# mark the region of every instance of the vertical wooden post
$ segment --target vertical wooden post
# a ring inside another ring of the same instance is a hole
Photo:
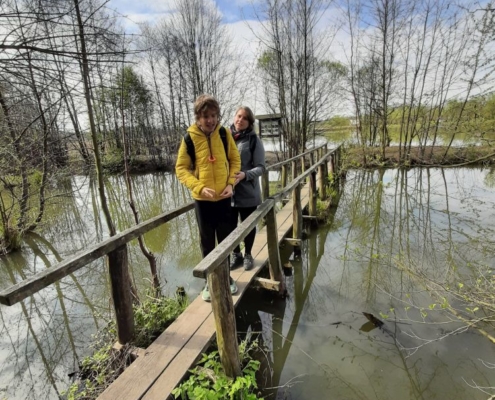
[[[312,172],[310,175],[309,200],[309,215],[312,216],[316,216],[317,212],[316,185],[316,172]]]
[[[330,180],[333,184],[334,178],[334,167],[335,153],[333,153],[330,157],[328,164],[329,175],[331,179]]]
[[[301,173],[304,173],[306,168],[305,163],[305,156],[301,156],[303,157],[300,157],[301,163]]]
[[[298,176],[297,171],[297,160],[293,160],[291,164],[292,174],[292,180],[293,180]]]
[[[301,188],[300,184],[297,184],[293,191],[292,195],[293,207],[293,239],[302,239],[302,224],[303,218],[302,218],[301,195]]]
[[[278,229],[277,225],[275,208],[274,205],[274,200],[270,210],[266,216],[267,238],[268,251],[269,255],[269,267],[270,279],[274,280],[279,282],[279,293],[281,294],[285,293],[285,283],[280,256],[278,241]]]
[[[315,162],[315,150],[313,150],[312,152],[311,150],[310,157],[310,165],[313,166]]]
[[[265,200],[270,196],[269,189],[270,191],[269,184],[269,171],[265,170],[262,175],[262,190],[263,200]]]
[[[328,166],[326,161],[324,165],[324,169],[325,179],[329,180],[328,179]],[[327,144],[325,144],[323,150],[323,156],[328,153],[328,148]]]
[[[282,188],[286,188],[285,187],[287,184],[287,166],[285,163],[283,166],[282,164],[281,175],[281,180]]]
[[[132,302],[131,285],[128,270],[128,266],[127,245],[123,246],[107,254],[107,260],[111,284],[112,297],[116,316],[117,328],[117,339],[120,344],[125,344],[130,342],[134,335],[134,323]]]
[[[230,292],[229,273],[229,267],[226,259],[222,264],[208,275],[208,283],[211,299],[212,308],[216,326],[216,335],[220,358],[225,372],[228,377],[234,378],[241,375],[241,366],[239,356],[234,308],[232,297]]]
[[[327,185],[326,184],[327,180],[325,174],[325,169],[324,164],[321,164],[318,168],[318,186],[319,196],[321,200],[325,200],[327,197],[326,189]]]

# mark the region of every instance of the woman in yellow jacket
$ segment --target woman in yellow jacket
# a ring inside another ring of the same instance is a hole
[[[194,111],[196,122],[187,129],[194,146],[195,155],[194,170],[191,170],[192,160],[188,153],[186,142],[182,140],[179,150],[176,166],[176,174],[179,180],[190,190],[195,202],[195,211],[200,234],[201,249],[204,258],[214,249],[217,241],[219,243],[229,235],[233,229],[231,213],[231,198],[233,194],[233,186],[236,179],[235,175],[240,169],[241,159],[235,143],[229,130],[226,131],[227,147],[225,149],[220,133],[221,127],[219,123],[220,109],[218,102],[214,97],[207,95],[200,95],[194,103]],[[210,296],[207,283],[201,297],[206,301],[210,301]],[[231,277],[230,286],[232,294],[237,293],[237,286]]]

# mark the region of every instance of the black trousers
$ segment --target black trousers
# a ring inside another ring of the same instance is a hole
[[[200,236],[200,243],[203,257],[206,257],[215,247],[217,242],[219,243],[229,235],[233,231],[232,222],[232,214],[231,199],[227,198],[219,201],[195,201],[195,210]]]
[[[253,207],[232,207],[233,230],[237,226],[238,220],[240,215],[241,222],[242,222],[257,209],[257,206]],[[256,233],[256,227],[244,238],[245,250],[245,254],[251,254],[252,249]],[[238,245],[234,250],[234,252],[240,253],[240,246]]]

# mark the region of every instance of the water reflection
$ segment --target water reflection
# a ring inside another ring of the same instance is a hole
[[[113,314],[105,261],[101,258],[13,307],[0,306],[0,399],[57,399],[69,384],[68,374],[76,369],[79,361],[92,352],[89,347],[92,337]],[[58,182],[56,200],[47,212],[47,218],[40,233],[27,236],[21,251],[0,259],[0,287],[6,288],[38,272],[51,267],[63,259],[109,237],[99,203],[96,183],[93,179],[83,176],[77,176]],[[194,296],[198,294],[203,285],[202,281],[193,278],[192,269],[201,259],[193,213],[188,213],[154,230],[145,235],[146,244],[157,256],[157,265],[165,294],[175,292],[176,286],[184,286],[189,295]],[[133,177],[132,182],[136,204],[142,221],[179,206],[189,201],[188,194],[171,174],[147,174]],[[112,216],[119,231],[126,229],[134,224],[130,209],[126,209],[127,194],[123,177],[109,177],[106,181]],[[146,260],[134,241],[129,248],[131,274],[135,285],[143,291],[150,286],[150,271]]]
[[[290,297],[284,302],[265,297],[263,292],[249,292],[239,311],[239,332],[262,331],[262,342],[270,349],[264,362],[270,367],[263,376],[267,397],[283,399],[427,399],[432,398],[467,399],[484,399],[488,396],[468,385],[494,386],[495,380],[487,365],[495,360],[492,344],[474,329],[464,330],[465,325],[447,308],[440,307],[444,296],[459,313],[465,313],[465,306],[441,291],[429,292],[431,280],[454,286],[479,270],[493,267],[493,227],[495,190],[493,186],[493,170],[464,169],[426,169],[349,172],[330,225],[313,232],[304,244],[301,257],[292,260],[293,274],[287,278]],[[13,307],[0,307],[0,399],[55,399],[69,384],[67,374],[75,369],[79,360],[90,352],[88,345],[92,336],[112,314],[106,269],[101,259]],[[27,237],[22,251],[0,259],[0,286],[7,287],[107,237],[94,181],[82,175],[59,183],[58,190],[67,195],[48,211],[48,219],[40,234]],[[191,270],[201,258],[193,213],[187,214],[148,233],[145,238],[148,247],[155,253],[165,293],[175,291],[176,286],[184,286],[189,295],[194,296],[201,290],[202,282],[192,277]],[[171,174],[145,174],[132,179],[135,198],[142,221],[189,201],[188,194]],[[106,180],[113,216],[120,231],[133,225],[132,215],[125,207],[127,196],[123,177],[111,177]],[[133,281],[142,290],[149,286],[150,272],[144,257],[134,242],[129,250]],[[380,318],[386,329],[362,329],[367,322],[363,311]],[[288,247],[283,254],[285,261],[290,253]]]
[[[452,287],[478,271],[479,267],[490,264],[494,257],[492,243],[495,191],[484,184],[490,171],[477,169],[413,169],[407,170],[360,171],[348,174],[333,223],[313,233],[305,243],[301,259],[294,260],[294,274],[287,278],[290,296],[285,307],[277,312],[274,306],[258,298],[259,319],[263,322],[263,341],[270,346],[271,389],[266,394],[279,399],[304,399],[325,398],[348,399],[423,399],[438,398],[461,399],[486,399],[487,394],[471,386],[495,386],[495,377],[488,365],[495,360],[493,344],[456,316],[468,314],[464,306],[444,292],[430,290],[432,279]],[[362,329],[369,322],[362,312],[370,313],[385,322],[383,328]],[[493,334],[491,326],[482,327]],[[444,300],[451,306],[441,307]]]

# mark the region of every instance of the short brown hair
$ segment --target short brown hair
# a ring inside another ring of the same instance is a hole
[[[241,110],[245,111],[246,112],[250,128],[253,127],[253,126],[255,122],[255,117],[253,112],[249,107],[245,106],[241,106],[236,110],[235,115]]]
[[[220,107],[218,102],[212,95],[202,94],[195,99],[194,106],[194,114],[197,121],[203,114],[209,110],[216,111],[219,118],[220,118]]]

